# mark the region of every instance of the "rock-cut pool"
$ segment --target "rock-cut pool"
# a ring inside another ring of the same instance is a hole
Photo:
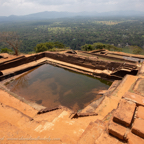
[[[89,104],[93,101],[98,99],[101,97],[98,94],[99,91],[108,89],[111,84],[111,82],[93,77],[78,73],[58,67],[47,64],[45,64],[41,66],[27,72],[21,75],[12,82],[6,86],[11,90],[11,91],[23,97],[28,100],[35,102],[49,108],[52,108],[59,105],[62,105],[74,110],[79,110],[83,108]]]

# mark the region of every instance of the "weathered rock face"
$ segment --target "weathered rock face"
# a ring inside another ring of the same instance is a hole
[[[0,58],[7,59],[9,55],[10,54],[5,53],[1,53],[0,56]]]
[[[70,50],[65,53],[73,54],[77,54],[78,53],[73,50]]]
[[[41,53],[27,57],[23,56],[16,57],[18,58],[13,59],[0,63],[0,70],[3,70],[11,68],[22,65],[23,64],[29,63],[30,62],[35,61],[44,57],[45,55],[45,53]]]

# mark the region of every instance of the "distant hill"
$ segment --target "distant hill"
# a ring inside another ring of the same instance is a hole
[[[63,18],[67,18],[79,16],[83,17],[94,16],[98,16],[96,17],[103,16],[144,16],[144,12],[136,11],[113,11],[100,13],[96,12],[81,12],[77,13],[67,12],[62,12],[48,11],[44,11],[46,12],[41,12],[27,15],[21,16],[12,15],[7,17],[5,16],[0,16],[0,22],[9,21],[13,21],[30,20],[35,20],[50,19]]]
[[[101,13],[98,15],[105,16],[144,16],[144,12],[138,11],[112,11],[108,12]]]

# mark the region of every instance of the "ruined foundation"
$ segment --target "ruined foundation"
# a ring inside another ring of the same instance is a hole
[[[144,133],[143,129],[144,123],[144,103],[143,86],[144,70],[143,72],[144,63],[139,67],[136,62],[125,62],[105,61],[92,56],[88,57],[77,54],[55,53],[49,52],[45,52],[34,55],[22,56],[0,63],[0,82],[1,80],[0,89],[0,113],[1,117],[0,122],[0,137],[4,137],[3,142],[7,142],[12,143],[6,139],[10,137],[13,143],[20,143],[16,139],[23,137],[28,139],[40,137],[44,139],[34,140],[29,142],[23,139],[22,141],[26,143],[47,143],[46,138],[51,138],[50,143],[53,144],[59,144],[63,143],[70,144],[85,144],[89,143],[94,144],[101,144],[99,143],[108,144],[135,143],[143,144]],[[20,97],[16,96],[4,87],[4,83],[27,71],[45,63],[51,64],[82,73],[114,81],[108,91],[102,93],[102,97],[97,101],[93,102],[81,111],[77,113],[65,107],[61,106],[52,109],[48,109],[28,102]]]

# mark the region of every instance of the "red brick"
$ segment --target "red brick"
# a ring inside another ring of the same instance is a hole
[[[125,134],[127,130],[128,129],[120,125],[113,122],[111,122],[108,129],[110,134],[111,134],[116,137],[122,140],[124,139]]]
[[[140,137],[144,138],[144,120],[142,119],[140,119],[136,118],[132,127],[132,132]]]
[[[140,106],[139,106],[137,110],[137,116],[136,114],[137,118],[139,118],[144,119],[144,107]]]
[[[135,135],[130,132],[127,136],[128,142],[128,144],[144,144],[144,139],[141,138]]]
[[[131,101],[135,102],[136,104],[140,106],[144,106],[144,97],[140,95],[133,93],[128,92],[124,94],[123,98],[124,98]]]
[[[116,111],[114,113],[113,121],[121,124],[125,126],[130,126],[131,124],[132,119],[135,111],[136,104],[130,101],[128,101],[124,99],[123,98],[120,102],[118,109],[116,109]]]
[[[115,138],[112,137],[105,132],[103,133],[102,133],[100,137],[95,141],[95,144],[118,144],[119,141]],[[89,142],[89,144],[90,144],[90,143]]]

